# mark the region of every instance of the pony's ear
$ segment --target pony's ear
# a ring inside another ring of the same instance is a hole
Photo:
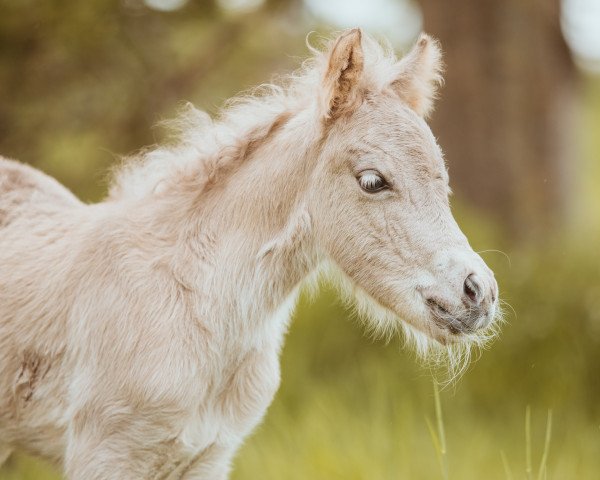
[[[422,33],[411,51],[397,63],[398,70],[395,79],[390,83],[393,89],[409,107],[421,116],[426,117],[431,113],[438,88],[443,81],[442,73],[443,67],[441,48],[436,40]]]
[[[328,54],[327,67],[322,82],[322,97],[323,116],[327,119],[336,118],[350,111],[357,106],[360,100],[360,82],[364,66],[364,57],[361,42],[362,33],[360,29],[356,28],[341,34],[335,41]]]

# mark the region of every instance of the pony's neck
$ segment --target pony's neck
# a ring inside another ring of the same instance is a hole
[[[257,328],[284,305],[303,280],[316,269],[319,260],[312,232],[310,215],[306,207],[306,194],[316,157],[306,126],[293,118],[268,138],[263,138],[259,146],[218,184],[214,185],[195,200],[195,236],[186,238],[181,252],[196,251],[196,286],[202,294],[216,300],[212,307],[219,309],[225,321],[235,323],[237,327]],[[191,267],[187,255],[179,259],[179,268],[186,269]]]

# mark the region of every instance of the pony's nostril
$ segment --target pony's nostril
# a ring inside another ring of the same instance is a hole
[[[465,279],[463,289],[464,293],[469,300],[473,303],[478,304],[481,302],[482,292],[480,284],[478,283],[476,275],[471,274]]]

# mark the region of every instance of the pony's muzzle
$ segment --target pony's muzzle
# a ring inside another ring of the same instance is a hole
[[[495,317],[496,313],[496,305],[498,294],[498,287],[495,279],[490,271],[486,269],[479,272],[471,272],[453,288],[430,289],[427,293],[425,299],[434,322],[439,328],[447,330],[454,335],[474,333],[489,326]]]

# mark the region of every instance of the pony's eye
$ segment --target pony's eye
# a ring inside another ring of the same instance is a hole
[[[360,186],[363,190],[369,193],[376,193],[389,187],[387,183],[380,173],[374,170],[365,170],[359,174],[357,178]]]

